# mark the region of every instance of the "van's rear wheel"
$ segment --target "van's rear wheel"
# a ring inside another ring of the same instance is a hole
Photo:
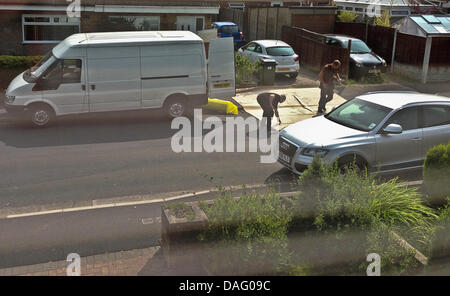
[[[31,120],[32,125],[35,127],[45,127],[49,125],[53,120],[55,116],[54,115],[54,111],[49,107],[45,105],[35,105],[30,107],[29,115]]]
[[[174,118],[178,117],[185,116],[187,115],[189,110],[189,106],[184,98],[175,98],[171,99],[168,99],[164,107],[165,111],[170,117]]]

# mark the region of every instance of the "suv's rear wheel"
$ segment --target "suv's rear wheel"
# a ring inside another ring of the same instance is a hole
[[[46,105],[42,104],[35,104],[37,105],[32,105],[29,110],[29,114],[31,122],[34,127],[45,127],[49,125],[53,120],[55,116],[54,112],[52,108]]]

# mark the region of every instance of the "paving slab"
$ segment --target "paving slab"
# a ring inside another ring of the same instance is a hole
[[[279,105],[279,113],[282,124],[276,127],[279,129],[296,122],[310,118],[315,115],[318,107],[318,103],[320,99],[320,88],[284,88],[267,89],[257,90],[237,94],[233,99],[243,107],[245,111],[261,120],[263,112],[256,100],[257,95],[262,92],[273,92],[282,95],[286,95],[286,101]],[[331,110],[334,106],[338,106],[347,100],[335,93],[332,101],[326,104],[327,110]],[[308,108],[302,106],[294,97],[295,94]],[[277,125],[277,120],[273,120],[273,125]],[[313,110],[313,112],[307,109]]]

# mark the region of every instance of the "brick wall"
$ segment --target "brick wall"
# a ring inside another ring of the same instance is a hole
[[[32,11],[22,11],[18,12],[8,11],[0,11],[0,22],[2,41],[0,44],[0,55],[44,55],[57,44],[23,44],[22,29],[22,14],[63,14],[62,12],[40,11],[42,12]],[[110,24],[108,16],[112,15],[135,15],[139,16],[154,15],[159,14],[141,14],[125,13],[109,14],[105,13],[83,12],[81,15],[81,32],[101,32],[112,31],[131,30],[128,28],[121,28]],[[160,14],[160,30],[176,30],[176,26],[177,14]],[[197,14],[205,17],[205,28],[210,28],[212,22],[216,20],[217,16],[213,15],[205,15]],[[192,14],[181,14],[184,15],[194,15]]]
[[[22,29],[21,14],[16,13],[12,13],[9,11],[0,11],[0,16],[1,38],[2,40],[0,44],[0,55],[9,54],[16,54],[20,55],[23,54],[22,39]]]

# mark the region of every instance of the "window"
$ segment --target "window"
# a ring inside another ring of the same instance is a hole
[[[197,17],[196,20],[196,31],[199,31],[204,29],[204,18],[202,17]]]
[[[342,6],[337,6],[338,11],[339,10],[343,10],[345,8]]]
[[[81,81],[81,75],[82,61],[78,59],[67,59],[63,61],[63,72],[62,83],[80,83]]]
[[[236,25],[232,26],[234,25],[224,25],[226,26],[222,26],[220,30],[221,33],[229,34],[238,33],[240,31],[238,26]]]
[[[262,53],[262,49],[260,45],[256,45],[255,50],[253,50],[257,53]]]
[[[345,103],[329,113],[330,114],[325,115],[326,118],[337,123],[354,129],[368,132],[374,129],[392,110],[392,109],[383,106],[359,99],[354,99]]]
[[[247,46],[246,46],[245,50],[251,51],[255,51],[256,45],[255,43],[251,43]]]
[[[23,43],[57,43],[62,40],[71,35],[80,32],[80,22],[78,18],[71,18],[64,15],[22,15],[23,39]]]
[[[156,31],[160,29],[160,16],[109,16],[109,21],[111,25],[113,25],[115,30],[125,31],[129,30],[134,31],[134,30],[139,31]]]
[[[295,54],[292,48],[290,47],[269,47],[271,48],[266,48],[267,54],[271,56],[291,56]]]
[[[392,11],[392,15],[409,15],[409,12],[407,11]]]
[[[345,10],[349,11],[353,11],[353,7],[345,7]]]
[[[424,127],[430,127],[450,124],[450,106],[426,106],[423,108],[424,122]]]
[[[271,1],[271,6],[274,7],[281,7],[283,6],[283,2],[277,1]]]
[[[339,41],[335,39],[326,39],[325,43],[332,46],[341,47],[341,45]]]
[[[391,117],[387,122],[385,125],[386,126],[390,124],[397,124],[401,126],[403,130],[409,130],[418,129],[419,127],[419,122],[418,118],[419,112],[418,113],[419,108],[417,107],[412,107],[400,110],[393,115]]]
[[[364,12],[364,9],[362,8],[357,8],[359,7],[355,8],[355,11],[360,12]]]

